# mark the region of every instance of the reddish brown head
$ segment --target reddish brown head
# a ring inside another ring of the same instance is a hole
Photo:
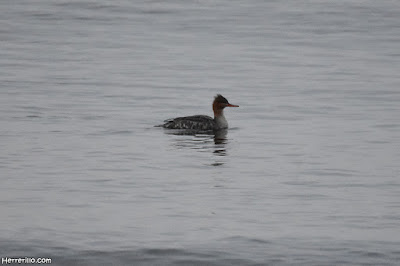
[[[240,107],[237,105],[230,104],[226,98],[219,94],[215,97],[213,104],[213,107],[214,115],[217,116],[221,115],[224,108],[227,107]]]

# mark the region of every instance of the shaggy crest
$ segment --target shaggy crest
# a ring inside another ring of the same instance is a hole
[[[215,101],[220,103],[224,103],[228,104],[229,103],[227,99],[220,94],[219,94],[215,96]]]

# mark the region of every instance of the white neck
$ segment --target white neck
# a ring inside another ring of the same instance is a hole
[[[222,111],[220,115],[215,117],[215,121],[217,125],[218,129],[228,128],[228,123],[223,113]]]

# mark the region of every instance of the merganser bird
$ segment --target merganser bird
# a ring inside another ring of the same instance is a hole
[[[169,129],[183,129],[201,131],[207,131],[224,129],[228,128],[228,124],[226,119],[224,116],[223,109],[226,107],[240,107],[237,105],[230,104],[226,98],[219,94],[215,98],[212,105],[213,110],[214,114],[214,118],[204,115],[197,115],[184,117],[180,117],[172,119],[164,120],[165,124],[159,126]]]

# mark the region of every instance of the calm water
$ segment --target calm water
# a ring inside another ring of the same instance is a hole
[[[55,265],[395,265],[400,262],[400,3],[396,1],[217,1],[32,1],[1,1],[0,60],[0,257],[49,257]],[[231,128],[223,136],[203,135],[177,135],[154,126],[171,117],[198,114],[211,115],[211,101],[218,92],[241,107],[225,111]]]

